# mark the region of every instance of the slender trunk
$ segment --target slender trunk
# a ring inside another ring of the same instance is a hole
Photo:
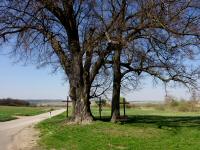
[[[85,71],[83,77],[84,83],[84,87],[83,91],[84,93],[83,94],[84,98],[84,102],[86,106],[87,111],[90,115],[90,117],[91,115],[93,120],[93,116],[91,112],[90,105],[90,100],[89,102],[90,96],[90,92],[91,86],[89,74],[89,70],[87,71]]]
[[[113,88],[112,101],[112,105],[111,116],[112,116],[111,120],[112,122],[116,122],[120,115],[120,93],[121,79],[120,62],[120,57],[121,49],[119,48],[115,50],[114,56],[113,73]]]
[[[118,43],[117,45],[115,44],[114,58],[113,71],[113,91],[112,100],[112,104],[111,117],[112,115],[111,121],[115,123],[120,116],[120,97],[121,79],[122,77],[120,67],[120,59],[122,48],[123,47],[122,43],[119,42],[122,41],[123,41],[123,29],[126,25],[125,24],[125,18],[127,1],[126,0],[122,0],[121,3],[122,4],[120,9],[120,13],[117,21],[119,22],[118,26],[117,27],[117,38],[122,40],[118,41]]]

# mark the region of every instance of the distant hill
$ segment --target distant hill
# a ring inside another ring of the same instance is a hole
[[[7,99],[0,99],[0,105],[3,106],[29,106],[30,104],[28,101],[17,99],[5,98]]]
[[[60,99],[56,100],[51,100],[43,99],[35,100],[31,99],[33,100],[27,100],[31,105],[40,106],[66,106],[66,102],[61,102],[64,101]]]

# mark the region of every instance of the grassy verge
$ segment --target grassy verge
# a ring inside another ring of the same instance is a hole
[[[136,150],[192,150],[192,149],[196,150],[200,149],[200,118],[198,113],[189,113],[175,112],[161,111],[150,109],[136,109],[132,108],[127,110],[127,112],[130,116],[130,120],[124,123],[120,123],[114,124],[107,121],[96,121],[89,125],[68,125],[64,123],[65,118],[65,114],[60,115],[44,121],[37,125],[41,132],[41,138],[39,143],[43,149],[70,150],[108,150],[110,149],[115,150],[119,149]],[[108,109],[104,111],[103,115],[106,116],[110,113]],[[96,108],[93,108],[93,113],[97,115],[98,113]]]
[[[4,121],[13,120],[11,119],[16,119],[15,115],[16,116],[31,116],[39,114],[45,112],[46,112],[51,108],[37,107],[23,107],[7,106],[0,106],[0,122]]]

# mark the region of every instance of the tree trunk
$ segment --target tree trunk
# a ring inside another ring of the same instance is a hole
[[[117,49],[117,51],[116,49],[114,54],[113,73],[113,88],[112,99],[112,103],[111,118],[112,116],[111,120],[112,122],[116,122],[117,120],[120,116],[120,93],[121,79],[120,62],[120,57],[121,49]]]
[[[82,59],[78,56],[80,55],[75,55],[77,56],[74,56],[71,75],[69,78],[70,82],[70,97],[72,100],[72,106],[73,104],[72,111],[72,117],[76,123],[87,123],[92,121],[93,119],[90,108],[89,96],[90,88],[87,84],[85,84],[87,79],[84,78],[82,63]],[[89,82],[88,80],[87,82]]]
[[[72,108],[71,119],[74,120],[75,116],[75,108],[76,98],[76,94],[75,87],[72,86],[72,84],[70,84],[70,88],[69,95],[72,102]]]
[[[89,94],[85,92],[85,88],[75,88],[71,86],[70,87],[70,97],[72,101],[72,109],[71,120],[76,122],[79,123],[86,122],[90,122],[94,119],[93,118],[90,108],[90,104],[89,97],[87,95]]]

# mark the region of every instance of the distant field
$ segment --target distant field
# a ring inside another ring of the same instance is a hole
[[[0,106],[0,122],[4,121],[13,120],[11,119],[16,119],[16,116],[31,116],[46,112],[51,108],[39,107],[23,107],[7,106]]]
[[[52,149],[59,150],[63,149],[72,150],[140,150],[200,150],[200,112],[182,112],[166,110],[159,110],[152,108],[131,108],[127,109],[127,113],[129,116],[129,121],[122,123],[118,123],[114,124],[109,122],[110,108],[103,108],[102,115],[103,113],[103,120],[100,121],[96,121],[89,125],[67,125],[65,122],[65,115],[64,113],[60,115],[44,121],[38,124],[41,134],[39,143],[42,149]],[[93,113],[98,119],[98,110],[97,106],[92,108]]]

